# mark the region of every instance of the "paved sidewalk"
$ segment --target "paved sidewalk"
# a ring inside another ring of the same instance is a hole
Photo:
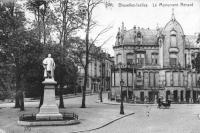
[[[18,110],[20,109],[10,108],[4,108],[0,109],[0,115],[1,113],[0,122],[0,128],[7,131],[7,132],[16,133],[23,133],[26,129],[31,130],[25,132],[32,133],[68,133],[89,132],[93,132],[93,131],[109,125],[110,124],[116,121],[123,119],[135,113],[131,110],[126,108],[125,115],[120,115],[119,112],[119,106],[99,103],[96,102],[98,98],[98,95],[92,95],[86,97],[86,104],[87,108],[80,108],[80,104],[82,99],[83,98],[79,97],[69,99],[65,99],[64,103],[66,108],[62,109],[59,110],[62,112],[72,112],[77,113],[81,122],[81,123],[77,125],[65,126],[44,126],[27,128],[20,126],[18,126],[16,122],[17,122],[19,115],[23,114],[32,113],[37,113],[39,109],[35,107],[37,107],[39,103],[37,102],[26,102],[25,105],[25,111],[22,112]],[[104,96],[105,98],[105,93]]]
[[[36,104],[39,105],[39,100],[41,99],[26,98],[24,99],[25,103],[24,102],[26,108],[27,107],[35,107]],[[13,102],[8,102],[11,100],[6,100],[5,102],[1,101],[0,104],[0,108],[10,108],[15,106],[14,100]],[[82,97],[82,94],[81,93],[77,93],[77,95],[71,94],[63,95],[64,100],[66,99],[73,98]],[[86,93],[86,97],[87,96],[97,95],[97,93]],[[56,96],[57,103],[59,103],[59,98],[60,97]]]
[[[127,106],[127,105],[130,106],[157,106],[157,104],[143,104],[131,103],[123,102],[123,104]],[[104,98],[103,101],[104,104],[116,105],[120,105],[121,103],[114,100],[111,101],[110,99],[106,98]],[[98,100],[98,102],[99,102],[99,101]]]

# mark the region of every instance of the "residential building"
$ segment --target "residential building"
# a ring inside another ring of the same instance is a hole
[[[97,52],[89,52],[92,53],[96,53],[94,54],[90,54],[89,57],[89,62],[90,60],[88,67],[88,81],[86,87],[86,91],[97,92],[99,91],[101,86],[103,87],[103,91],[110,90],[111,86],[111,66],[113,65],[113,61],[110,55],[110,54],[103,52],[100,47],[98,47],[94,46],[90,49]],[[79,77],[78,80],[78,84],[82,89],[84,82],[84,74],[85,72],[82,66],[79,65],[78,68]],[[83,56],[83,61],[85,57],[86,56]]]

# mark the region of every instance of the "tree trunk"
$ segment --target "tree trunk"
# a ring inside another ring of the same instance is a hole
[[[38,17],[37,15],[38,19],[38,34],[39,32],[38,38],[39,36],[39,43],[41,40],[41,36],[40,23],[40,18],[39,20],[40,16],[39,11],[40,13],[39,8],[39,6],[37,10],[38,10]]]
[[[101,86],[100,91],[100,102],[103,102],[102,94],[103,88],[103,86]]]
[[[82,91],[82,103],[81,108],[86,108],[85,102],[86,98],[85,94],[86,92],[86,88],[88,73],[88,52],[86,52],[86,64],[84,68],[85,72],[84,77],[84,83]],[[86,45],[86,49],[88,49],[87,47]],[[87,51],[89,50],[85,50]],[[87,41],[86,42],[87,44]]]
[[[20,64],[16,63],[16,67],[15,74],[16,78],[15,76],[16,80],[16,90],[15,103],[15,108],[19,108],[20,106],[20,100],[19,102],[20,98],[19,96],[20,94],[19,90],[20,92],[20,78],[19,65]],[[16,59],[16,62],[18,62],[18,59]]]
[[[43,41],[44,45],[46,45],[46,30],[45,23],[44,14],[43,16],[43,39],[44,43]]]
[[[40,99],[39,109],[41,106],[42,106],[44,97],[44,89],[42,88]]]
[[[59,90],[60,99],[59,108],[64,108],[63,94],[63,85],[60,85],[60,92]]]
[[[89,26],[87,29],[86,38],[86,63],[84,68],[85,72],[84,77],[84,84],[82,94],[82,103],[81,108],[86,108],[85,102],[86,98],[85,94],[86,90],[87,79],[88,75],[88,60],[89,52],[88,48],[89,38],[89,29],[88,31]]]
[[[82,103],[81,108],[86,108],[85,101],[86,97],[85,99],[85,93],[86,87],[83,86],[82,99]]]
[[[20,111],[24,111],[24,96],[22,91],[20,91],[19,94],[20,107]]]
[[[85,59],[86,58],[84,70],[85,71],[84,78],[84,83],[82,95],[82,103],[81,108],[86,108],[85,102],[86,100],[85,94],[87,81],[88,75],[88,70],[89,58],[88,60],[89,56],[89,38],[90,24],[90,15],[89,8],[89,4],[88,2],[87,15],[87,23],[86,32],[85,43],[86,49],[85,53],[86,55]]]
[[[19,93],[17,89],[15,99],[15,108],[19,108],[20,106],[19,97]]]

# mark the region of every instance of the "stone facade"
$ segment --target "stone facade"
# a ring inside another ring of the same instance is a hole
[[[95,46],[94,45],[92,50],[95,50],[99,52],[100,53],[96,53],[96,55],[91,55],[89,56],[90,60],[90,62],[88,66],[88,81],[86,87],[86,91],[92,92],[97,92],[99,91],[101,86],[103,87],[103,91],[110,90],[111,88],[111,66],[113,65],[113,61],[112,57],[108,54],[102,51],[102,50]],[[78,66],[78,71],[79,75],[78,82],[79,87],[81,87],[82,89],[84,82],[84,70],[82,66]],[[84,60],[85,56],[83,59]],[[97,55],[99,56],[96,56]]]
[[[124,82],[123,87],[123,94],[127,99],[131,99],[137,102],[156,102],[157,98],[161,96],[164,100],[171,99],[175,102],[197,102],[198,95],[200,95],[199,83],[200,79],[200,74],[196,73],[192,66],[191,62],[199,50],[199,46],[196,42],[197,36],[193,35],[185,35],[181,25],[176,19],[173,12],[171,19],[163,28],[157,26],[155,30],[150,29],[146,29],[134,26],[133,29],[127,30],[126,29],[123,22],[117,34],[115,46],[113,48],[115,53],[114,58],[115,64],[112,70],[112,85],[111,89],[112,94],[112,98],[119,98],[120,92],[120,84],[121,78]]]

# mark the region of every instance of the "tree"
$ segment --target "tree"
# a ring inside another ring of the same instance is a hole
[[[38,56],[40,52],[37,52],[41,50],[40,44],[35,37],[37,37],[30,31],[26,31],[24,24],[26,20],[24,14],[24,13],[21,9],[17,4],[13,2],[14,3],[7,3],[2,5],[0,9],[0,19],[1,23],[0,25],[0,29],[2,29],[1,40],[1,47],[3,52],[5,56],[5,60],[4,62],[5,64],[9,64],[12,66],[11,68],[14,73],[15,79],[16,88],[15,105],[16,108],[20,107],[21,110],[24,110],[24,101],[23,99],[27,76],[30,70],[30,67],[26,67],[32,63],[35,65],[35,62],[37,62],[39,58]]]
[[[93,16],[93,12],[95,8],[99,5],[103,3],[103,1],[101,0],[87,0],[83,2],[80,2],[79,8],[81,11],[84,18],[84,25],[85,35],[85,39],[83,40],[79,38],[74,38],[74,41],[71,41],[72,45],[76,45],[74,46],[77,47],[72,50],[73,56],[72,58],[74,58],[75,62],[82,66],[84,70],[84,82],[82,92],[82,99],[81,108],[85,108],[86,106],[85,102],[86,96],[85,97],[86,89],[86,85],[88,81],[88,65],[90,62],[90,56],[93,55],[97,54],[94,50],[91,50],[92,46],[93,47],[100,36],[110,30],[111,26],[108,26],[99,32],[93,40],[89,41],[90,35],[90,34],[95,27],[97,26],[97,22],[94,21]],[[104,41],[102,45],[105,43]],[[95,54],[93,53],[95,52]]]
[[[59,89],[60,87],[60,85],[75,86],[77,77],[77,68],[72,60],[73,59],[68,58],[68,56],[65,56],[63,57],[64,63],[60,62],[61,58],[60,56],[61,56],[60,52],[62,48],[63,47],[58,44],[54,44],[56,45],[52,45],[47,47],[46,46],[48,54],[49,53],[52,53],[52,58],[53,56],[56,65],[55,72],[55,79],[58,83]],[[64,49],[64,52],[67,52],[67,49]],[[62,76],[64,77],[61,77]],[[59,94],[60,96],[60,93]]]
[[[47,2],[44,0],[28,0],[26,4],[28,9],[31,11],[33,11],[35,16],[35,20],[37,21],[38,37],[38,40],[41,40],[41,21],[42,19],[44,23],[44,17],[46,12]],[[45,25],[43,22],[43,27],[45,27]],[[41,8],[42,7],[44,8]]]
[[[60,58],[61,58],[60,60],[61,66],[65,66],[66,63],[64,57],[68,56],[68,52],[70,48],[70,47],[69,43],[67,43],[69,38],[73,35],[76,31],[77,30],[82,27],[83,23],[82,22],[82,16],[81,12],[77,9],[74,7],[79,5],[77,3],[76,1],[64,0],[56,0],[54,4],[59,6],[55,6],[54,18],[53,16],[52,19],[54,24],[55,30],[58,33],[59,43],[61,47]],[[60,108],[64,108],[63,95],[62,97],[63,92],[64,82],[59,82],[60,88],[60,93],[59,91],[60,98],[60,102],[59,106]],[[60,72],[60,76],[59,80],[61,81],[65,81],[64,80],[63,78],[65,77],[64,73]],[[64,52],[65,51],[67,52]],[[62,67],[61,68],[62,70]]]

